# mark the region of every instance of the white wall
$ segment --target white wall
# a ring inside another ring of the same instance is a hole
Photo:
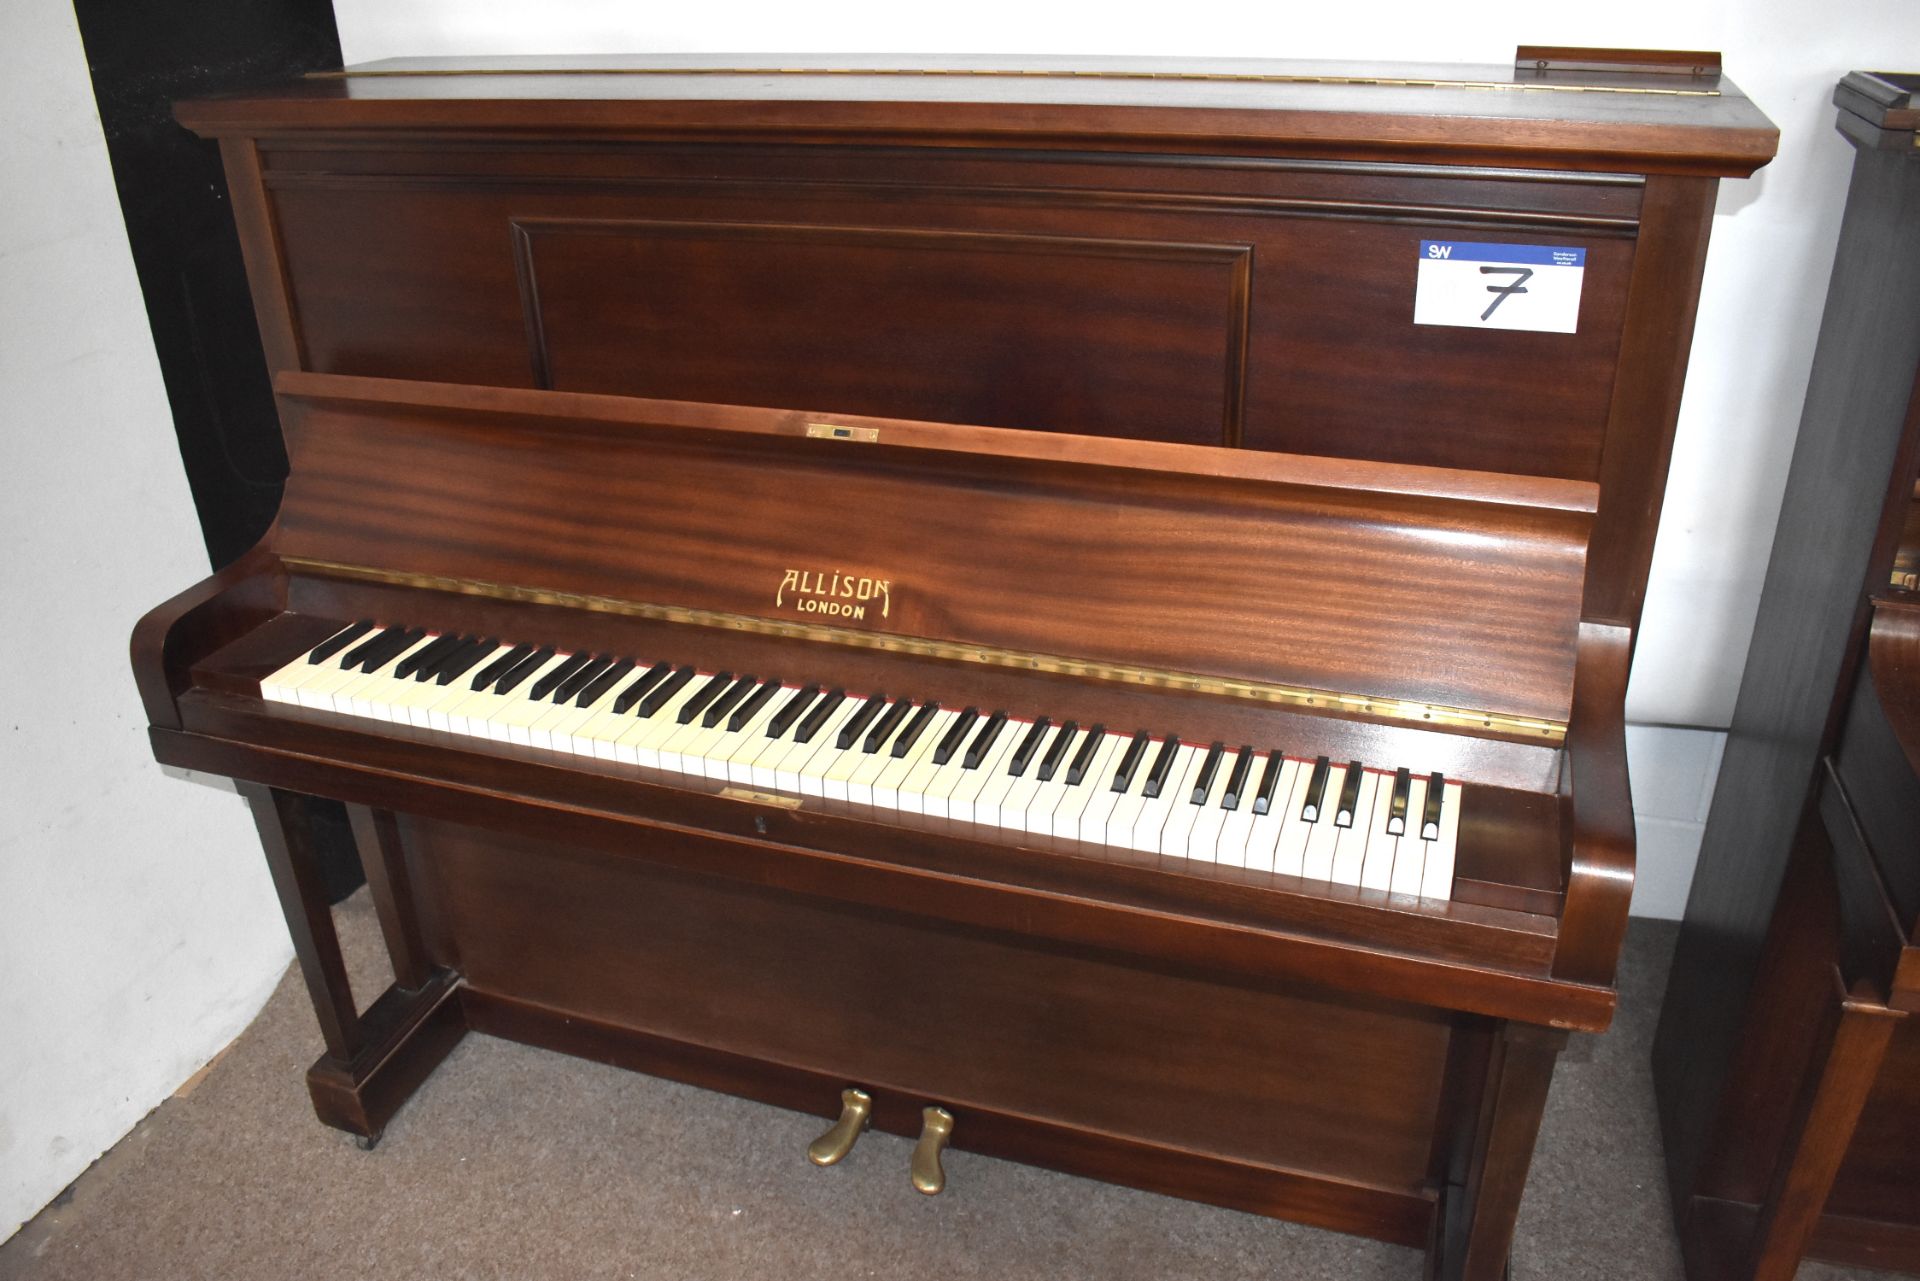
[[[165,776],[149,755],[141,706],[128,668],[127,641],[138,614],[207,572],[117,203],[73,11],[63,0],[11,0],[0,21],[0,419],[8,474],[0,511],[6,605],[0,619],[0,895],[0,1240],[8,1236],[230,1039],[256,1014],[291,952],[244,806],[233,793]]]

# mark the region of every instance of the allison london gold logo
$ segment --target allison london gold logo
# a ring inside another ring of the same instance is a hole
[[[890,580],[835,571],[786,569],[776,594],[776,607],[793,607],[801,612],[857,620],[866,619],[868,608],[877,606],[880,617],[887,618],[890,612]]]

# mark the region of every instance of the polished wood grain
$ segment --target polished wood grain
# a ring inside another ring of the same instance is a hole
[[[578,136],[752,138],[813,128],[884,143],[899,140],[961,146],[1040,138],[1060,148],[1154,147],[1168,151],[1262,152],[1474,163],[1528,162],[1544,166],[1745,176],[1772,156],[1775,138],[1766,120],[1728,81],[1695,98],[1524,89],[1489,94],[1486,87],[1517,84],[1513,67],[1399,67],[1245,61],[1054,59],[1051,68],[1027,59],[972,64],[975,68],[1065,72],[1050,77],[947,75],[686,75],[560,74],[512,60],[424,61],[387,70],[415,73],[315,77],[255,93],[197,102],[178,109],[182,122],[202,133],[266,133],[317,127],[449,130],[503,122]],[[888,59],[855,55],[781,56],[773,66],[886,67]],[[1194,74],[1299,77],[1268,82],[1177,79],[1183,66]],[[1154,73],[1151,78],[1071,74],[1101,70]],[[629,60],[626,67],[672,68],[673,61]],[[722,58],[705,68],[741,65]]]
[[[880,1128],[912,1134],[926,1105],[950,1109],[960,1147],[1425,1248],[1432,1277],[1501,1277],[1558,1051],[1568,1031],[1605,1028],[1634,865],[1623,698],[1689,342],[1715,183],[1771,156],[1774,131],[1708,58],[1547,49],[1523,67],[1366,69],[1266,63],[960,59],[908,68],[864,56],[760,71],[702,57],[579,66],[390,64],[179,108],[224,147],[294,469],[277,526],[248,562],[153,611],[133,647],[157,758],[251,788],[316,998],[341,1028],[307,1079],[320,1118],[370,1140],[467,1027],[823,1114],[849,1083],[869,1089]],[[1426,900],[806,799],[794,808],[725,794],[718,784],[262,701],[260,677],[359,617],[762,674],[1443,772],[1467,788],[1450,897]],[[1421,239],[1557,245],[1587,254],[1576,332],[1556,334],[1411,324]],[[330,922],[299,883],[298,795],[348,803],[397,980],[358,1015],[329,955]],[[785,588],[800,571],[886,580],[859,616],[805,614]]]
[[[1909,1057],[1888,1058],[1889,1046],[1911,1044],[1910,1010],[1920,1009],[1920,833],[1913,818],[1920,791],[1914,751],[1920,694],[1911,672],[1920,657],[1911,594],[1892,585],[1910,519],[1920,455],[1920,321],[1910,304],[1920,290],[1920,259],[1908,230],[1920,207],[1920,173],[1903,99],[1862,97],[1854,75],[1838,91],[1840,134],[1856,148],[1847,208],[1795,456],[1753,642],[1663,1012],[1654,1062],[1675,1207],[1690,1275],[1702,1279],[1792,1276],[1805,1255],[1879,1267],[1920,1268],[1920,1175],[1896,1145],[1911,1144],[1920,1110]]]
[[[1078,459],[1014,459],[995,454],[951,454],[906,470],[889,451],[828,440],[658,433],[637,422],[597,427],[521,397],[521,414],[476,427],[460,415],[465,395],[456,387],[410,414],[393,405],[289,402],[284,407],[291,471],[274,543],[283,556],[862,628],[940,640],[992,638],[1006,647],[1562,720],[1570,704],[1585,521],[1579,514],[1358,493],[1147,472],[1115,477],[1091,441]],[[857,619],[804,615],[811,598],[781,587],[789,571],[862,576],[891,584]],[[996,555],[982,561],[976,540],[990,530]],[[1062,504],[1087,516],[1062,523]]]

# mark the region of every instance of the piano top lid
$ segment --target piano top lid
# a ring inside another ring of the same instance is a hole
[[[1525,58],[1505,66],[1061,56],[756,54],[390,59],[178,106],[180,122],[208,136],[347,129],[497,132],[566,131],[617,137],[748,137],[811,141],[908,141],[924,145],[1004,145],[1011,141],[1108,149],[1316,155],[1502,164],[1521,167],[1746,176],[1773,158],[1779,134],[1771,123],[1718,69],[1718,57],[1603,50],[1521,50]]]

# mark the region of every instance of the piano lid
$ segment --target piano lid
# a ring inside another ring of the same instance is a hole
[[[1568,715],[1593,484],[1158,443],[574,394],[292,374],[278,381],[292,470],[270,549],[303,571],[780,634],[1110,678],[1114,668],[1155,683],[1427,723],[1456,723],[1554,739]]]
[[[1655,54],[1586,50],[1587,61],[1488,66],[1223,59],[846,54],[771,54],[395,59],[321,73],[283,84],[179,105],[180,122],[207,135],[344,127],[447,131],[568,131],[580,136],[758,136],[813,142],[906,135],[917,145],[981,145],[998,137],[1115,149],[1470,160],[1534,167],[1745,176],[1773,157],[1778,132],[1712,61],[1695,68]]]

